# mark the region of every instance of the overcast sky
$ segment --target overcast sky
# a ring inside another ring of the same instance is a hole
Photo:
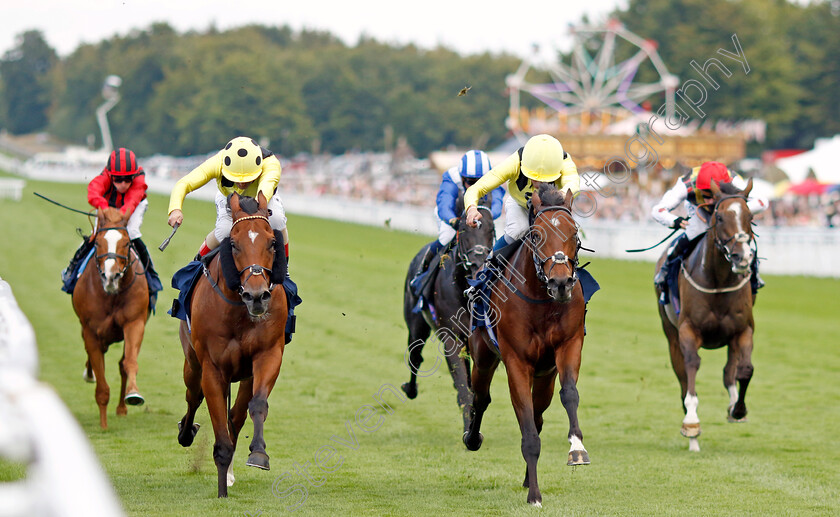
[[[284,0],[143,0],[2,0],[0,30],[0,54],[14,47],[16,35],[28,29],[40,29],[49,44],[62,56],[69,55],[80,43],[93,43],[116,34],[124,35],[134,28],[144,28],[156,21],[165,21],[181,32],[192,29],[203,30],[212,24],[223,29],[254,22],[269,25],[288,25],[296,30],[303,28],[327,30],[353,46],[362,33],[382,41],[402,44],[410,42],[427,49],[442,44],[464,54],[505,51],[521,56],[529,54],[535,43],[545,50],[569,47],[568,24],[579,21],[584,13],[593,21],[603,20],[614,8],[626,6],[626,0],[526,0],[510,2],[451,0],[382,1],[366,0],[299,0],[292,2]]]

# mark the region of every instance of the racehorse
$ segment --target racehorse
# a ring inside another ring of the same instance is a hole
[[[469,423],[470,405],[469,378],[467,372],[469,368],[468,359],[459,356],[469,334],[470,320],[464,291],[468,288],[467,277],[472,277],[480,269],[492,248],[495,231],[491,209],[480,205],[478,209],[486,212],[481,224],[476,228],[470,228],[466,223],[466,214],[463,210],[463,196],[456,203],[456,209],[460,214],[454,246],[441,259],[440,269],[435,279],[433,300],[434,315],[428,307],[419,312],[413,312],[418,301],[409,284],[419,270],[430,245],[424,246],[412,260],[408,269],[404,291],[404,317],[408,330],[407,365],[410,371],[410,380],[401,387],[409,398],[414,399],[418,394],[416,382],[421,362],[423,346],[433,330],[440,343],[445,345],[444,355],[456,390],[458,404],[461,409],[465,432]],[[436,358],[435,368],[430,371],[435,372],[440,358]]]
[[[671,362],[681,387],[681,399],[685,415],[680,433],[689,439],[689,450],[699,451],[700,420],[697,413],[698,401],[695,384],[696,375],[700,365],[699,348],[714,349],[728,346],[728,357],[723,372],[723,382],[731,400],[726,417],[731,422],[744,422],[747,412],[745,396],[753,371],[751,360],[754,326],[752,310],[755,300],[750,287],[751,266],[755,253],[752,246],[756,239],[752,231],[752,216],[747,205],[747,199],[752,188],[751,179],[743,192],[727,182],[719,186],[713,181],[711,187],[714,197],[708,230],[682,265],[678,281],[681,310],[677,316],[673,304],[658,306],[663,329],[669,343]],[[665,259],[664,253],[657,265],[658,268]],[[661,293],[657,285],[656,292],[658,299]]]
[[[268,410],[267,400],[278,376],[284,352],[287,305],[285,293],[271,282],[273,267],[280,267],[275,260],[276,239],[282,240],[282,233],[272,231],[265,197],[261,192],[257,199],[242,197],[235,193],[228,199],[233,221],[229,241],[232,275],[223,271],[227,244],[223,242],[220,253],[214,257],[195,287],[191,302],[191,326],[182,321],[179,334],[185,356],[184,375],[186,390],[187,412],[179,423],[178,442],[185,447],[191,445],[200,425],[193,423],[196,411],[205,396],[215,435],[213,455],[218,475],[218,497],[227,497],[227,488],[235,481],[230,467],[239,434],[249,413],[255,427],[246,465],[269,470],[269,458],[265,450],[263,428]],[[235,402],[230,410],[231,383],[239,381],[240,385]]]
[[[72,304],[82,326],[82,333],[88,358],[84,373],[85,380],[96,383],[95,398],[100,410],[100,427],[107,429],[107,407],[110,397],[110,389],[105,377],[104,354],[112,343],[124,341],[123,355],[119,362],[121,378],[120,396],[116,414],[122,416],[127,414],[127,405],[142,405],[144,401],[137,388],[138,357],[144,334],[146,322],[150,313],[148,286],[144,270],[136,253],[130,246],[130,240],[126,226],[129,216],[112,207],[98,210],[96,228],[91,238],[95,243],[95,255],[88,262],[78,280],[72,294]]]
[[[540,433],[543,426],[543,414],[552,401],[555,379],[559,377],[561,401],[567,413],[570,425],[568,437],[571,444],[567,465],[590,464],[588,454],[582,443],[583,436],[578,423],[577,412],[579,397],[576,387],[580,365],[584,333],[585,303],[581,286],[577,279],[577,255],[580,245],[576,224],[572,217],[571,209],[573,197],[570,190],[564,195],[548,183],[532,195],[531,225],[528,234],[489,296],[489,304],[496,314],[495,336],[498,343],[498,350],[492,343],[486,328],[478,328],[469,338],[469,349],[473,362],[471,386],[474,394],[472,420],[463,440],[468,450],[477,451],[483,442],[480,427],[484,413],[490,402],[490,384],[500,360],[505,363],[511,398],[522,435],[521,450],[527,466],[523,486],[529,488],[527,502],[540,507],[542,498],[538,485],[536,468],[541,446]]]

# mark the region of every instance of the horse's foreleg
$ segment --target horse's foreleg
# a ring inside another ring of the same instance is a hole
[[[468,450],[476,451],[482,446],[483,436],[480,431],[483,415],[491,401],[490,387],[494,373],[499,363],[499,359],[492,351],[488,349],[481,332],[477,331],[469,338],[473,360],[471,383],[473,394],[472,407],[470,411],[470,421],[468,430],[463,436],[463,441]]]
[[[234,445],[228,431],[227,416],[227,397],[229,389],[229,382],[223,378],[221,373],[209,361],[202,364],[201,383],[201,388],[207,399],[207,404],[215,436],[213,455],[217,469],[218,491],[218,497],[227,497],[227,475],[234,453]]]
[[[202,371],[193,351],[189,348],[188,357],[185,357],[183,374],[186,391],[187,412],[178,424],[179,431],[178,436],[178,441],[182,446],[187,447],[193,443],[194,438],[200,427],[199,424],[194,423],[194,419],[196,412],[204,397],[201,385],[202,377]]]
[[[520,427],[521,435],[521,451],[527,467],[526,476],[529,481],[527,502],[541,508],[541,494],[538,486],[537,471],[537,464],[540,454],[541,442],[536,425],[532,396],[533,368],[529,365],[524,364],[517,356],[506,360],[506,368],[512,404]]]
[[[556,372],[552,374],[534,378],[532,394],[532,399],[534,411],[534,420],[538,436],[541,432],[544,420],[543,415],[544,411],[549,407],[553,398],[553,394],[556,376]],[[523,483],[523,487],[530,488],[528,470],[526,466],[526,472]]]
[[[267,400],[279,374],[282,362],[283,350],[282,346],[277,345],[253,359],[253,395],[248,405],[248,410],[254,425],[253,437],[249,447],[250,453],[245,465],[270,470],[269,457],[265,450],[266,444],[264,440],[263,430],[268,411],[268,405]]]
[[[581,363],[581,353],[584,337],[580,335],[557,348],[555,354],[555,360],[561,387],[560,396],[569,421],[569,428],[568,439],[570,443],[570,448],[567,462],[568,466],[586,465],[590,464],[588,453],[583,445],[583,435],[580,427],[577,413],[579,405],[579,393],[576,387]]]
[[[452,378],[454,387],[457,392],[457,399],[458,405],[462,412],[463,423],[465,433],[468,429],[470,419],[471,401],[466,362],[458,353],[464,348],[460,346],[451,351],[447,350],[446,357],[447,364]]]
[[[137,386],[138,358],[144,334],[145,326],[145,319],[139,319],[125,325],[123,329],[125,341],[123,362],[125,371],[127,375],[127,387],[124,395],[124,399],[127,404],[138,406],[144,404],[144,399],[140,394]]]
[[[100,413],[100,425],[102,429],[107,429],[107,407],[110,396],[110,389],[105,379],[104,353],[102,344],[93,331],[84,328],[82,332],[89,363],[96,381],[95,397]]]
[[[431,336],[431,328],[420,314],[416,314],[412,313],[407,319],[409,333],[406,354],[407,366],[410,372],[410,378],[408,382],[402,384],[401,388],[406,394],[409,399],[413,399],[417,397],[418,392],[417,387],[417,373],[423,361],[422,351],[426,341]]]
[[[689,324],[682,324],[679,329],[679,348],[682,355],[685,369],[686,385],[683,401],[685,416],[682,423],[681,434],[690,439],[689,449],[696,452],[700,450],[697,440],[701,432],[698,410],[699,402],[695,386],[696,375],[700,365],[700,358],[698,351],[700,340]]]
[[[123,416],[127,415],[127,407],[125,402],[125,398],[127,382],[127,374],[124,363],[125,361],[125,355],[124,353],[118,364],[121,379],[120,388],[119,401],[116,410],[116,414],[119,416]]]
[[[729,422],[742,422],[746,421],[747,410],[745,402],[746,391],[753,374],[753,366],[751,362],[751,354],[753,346],[753,330],[749,326],[741,335],[736,338],[737,349],[735,354],[736,358],[736,365],[734,369],[734,377],[731,383],[727,387],[730,394],[730,407],[728,413]],[[736,393],[734,380],[738,380],[738,390]],[[734,394],[736,399],[732,400]],[[730,345],[730,351],[733,349]]]

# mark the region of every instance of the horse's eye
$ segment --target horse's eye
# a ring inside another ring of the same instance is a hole
[[[269,249],[271,249],[275,248],[276,244],[276,240],[272,239],[269,243],[268,246]]]
[[[717,221],[721,222],[723,219],[722,215],[718,214],[717,215],[716,217]]]

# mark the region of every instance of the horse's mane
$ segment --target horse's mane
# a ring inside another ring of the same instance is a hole
[[[719,184],[720,190],[723,194],[730,195],[738,195],[742,194],[742,190],[738,188],[730,182],[729,182]]]
[[[538,194],[543,206],[560,206],[564,204],[565,198],[562,192],[555,187],[553,183],[542,183],[538,190]]]
[[[247,196],[241,196],[239,200],[240,208],[246,213],[250,215],[256,214],[259,210],[259,206],[258,202],[255,198]]]

